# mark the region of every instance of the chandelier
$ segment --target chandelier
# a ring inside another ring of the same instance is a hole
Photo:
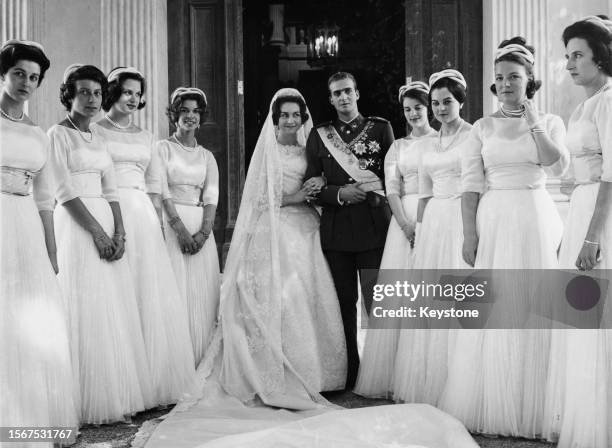
[[[327,65],[336,61],[339,54],[339,28],[336,26],[319,26],[310,28],[308,34],[307,56],[307,60],[310,65]]]

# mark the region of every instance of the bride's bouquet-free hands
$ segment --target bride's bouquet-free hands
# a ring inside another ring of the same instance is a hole
[[[322,176],[317,177],[313,177],[304,182],[303,187],[304,188],[308,189],[310,194],[314,195],[318,195],[322,188],[326,186],[326,179]]]
[[[301,189],[295,193],[283,197],[283,206],[304,203],[304,202],[309,203],[317,199],[317,197],[321,190],[326,184],[324,177],[313,177],[304,182]]]

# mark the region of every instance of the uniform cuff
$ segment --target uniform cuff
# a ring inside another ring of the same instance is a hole
[[[340,192],[341,188],[339,188],[337,194],[337,201],[339,205],[343,205],[346,203],[340,199]]]

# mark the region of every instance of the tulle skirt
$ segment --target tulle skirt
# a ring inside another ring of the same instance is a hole
[[[123,420],[127,416],[155,405],[137,303],[128,262],[125,256],[120,260],[109,262],[100,258],[90,233],[74,220],[65,207],[58,206],[55,213],[55,222],[58,250],[59,278],[69,315],[72,362],[74,374],[78,382],[78,394],[80,398],[80,421],[84,424],[100,424]],[[88,210],[100,224],[108,235],[114,234],[113,216],[108,202],[102,198],[81,198]]]
[[[457,330],[456,347],[452,354],[449,369],[449,377],[439,406],[460,419],[471,430],[484,433],[519,436],[534,438],[543,434],[543,417],[551,330]],[[562,222],[552,199],[545,189],[530,190],[490,190],[483,195],[478,208],[477,219],[479,242],[475,267],[483,269],[553,269],[558,267],[556,256],[562,232]],[[506,296],[505,303],[515,304],[532,295],[528,291],[533,285],[514,282],[510,282],[501,289]],[[520,306],[508,313],[504,318],[520,320]]]
[[[558,448],[612,447],[612,330],[575,330],[556,330],[553,335],[545,420],[546,430],[545,434],[549,440],[558,440]],[[600,183],[577,186],[572,195],[562,244],[559,258],[561,267],[565,269],[576,269],[575,263],[584,242],[595,206]],[[612,269],[612,217],[604,225],[603,232],[598,238],[602,258],[595,269]],[[612,311],[609,288],[604,312],[608,317]]]
[[[421,402],[437,405],[446,381],[449,357],[449,353],[452,349],[452,340],[449,336],[451,330],[443,329],[402,330],[399,337],[394,373],[393,397],[396,401],[407,402]],[[468,267],[462,257],[463,236],[461,210],[461,198],[434,198],[430,199],[425,209],[417,237],[414,256],[413,269],[459,269]]]
[[[195,375],[194,361],[185,303],[180,294],[166,247],[157,214],[147,194],[137,189],[123,188],[119,190],[127,242],[126,252],[133,278],[151,376],[155,404],[164,405],[176,403]]]
[[[42,224],[32,196],[20,196],[1,193],[0,198],[1,236],[0,285],[0,426],[29,426],[34,427],[59,426],[76,428],[78,424],[74,399],[74,384],[70,360],[67,319],[58,283],[47,254]],[[40,443],[24,444],[11,444],[6,446],[46,446]]]
[[[390,329],[371,329],[367,331],[358,377],[354,392],[360,395],[368,397],[382,397],[387,398],[392,395],[392,388],[394,367],[397,350],[397,345],[400,332],[400,328]],[[389,227],[380,269],[410,269],[412,265],[413,250],[408,240],[394,217],[392,217]],[[416,223],[418,200],[418,194],[410,194],[402,197],[401,199],[405,215],[410,220]],[[379,278],[379,282],[385,282],[384,278]]]
[[[166,221],[166,244],[176,278],[181,294],[184,298],[189,320],[189,328],[196,367],[203,358],[212,336],[212,332],[216,321],[220,295],[220,270],[215,239],[212,232],[199,252],[195,255],[183,254],[175,234]],[[203,213],[203,207],[176,204],[176,209],[182,221],[190,234],[194,234],[201,228]]]

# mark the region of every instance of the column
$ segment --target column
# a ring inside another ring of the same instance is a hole
[[[134,66],[144,74],[147,82],[145,97],[147,104],[145,108],[135,114],[135,123],[150,131],[159,139],[168,135],[168,126],[165,110],[168,101],[167,54],[166,0],[100,0],[101,42],[101,68],[106,73],[116,66]]]
[[[28,39],[28,23],[27,19],[28,15],[28,0],[0,0],[0,44],[11,39]],[[25,110],[28,115],[29,109],[26,103]]]
[[[1,12],[0,19],[0,37],[2,42],[11,39],[26,39],[28,35],[27,33],[28,27],[27,28],[28,0],[0,0],[0,8]]]

